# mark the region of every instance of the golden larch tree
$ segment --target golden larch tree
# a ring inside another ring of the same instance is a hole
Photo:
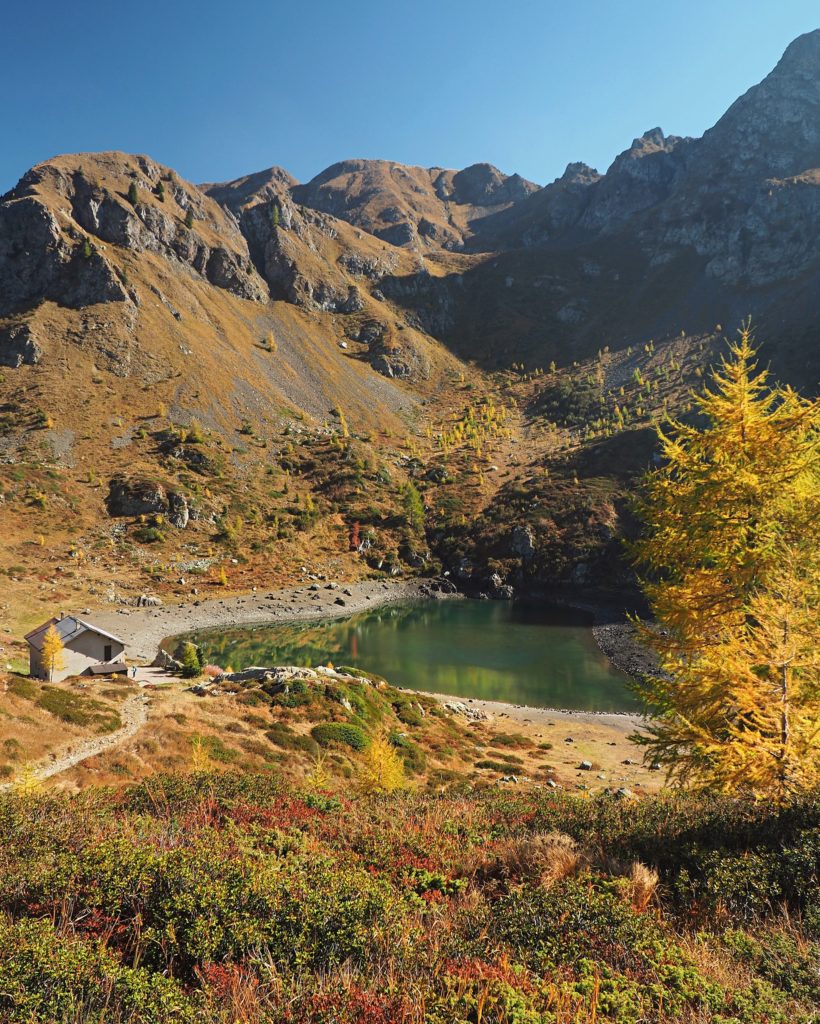
[[[758,371],[748,324],[711,376],[711,384],[695,401],[697,415],[695,423],[671,422],[659,431],[662,465],[648,475],[639,510],[647,531],[634,547],[656,625],[640,624],[641,637],[659,653],[660,671],[639,685],[652,717],[642,741],[648,757],[666,767],[670,777],[697,787],[783,799],[820,781],[820,683],[818,679],[818,582],[820,578],[820,408],[788,387],[768,385],[766,371]]]
[[[373,739],[366,750],[358,767],[358,778],[361,789],[368,793],[391,793],[402,787],[405,782],[403,761],[395,748],[386,737],[378,736]]]
[[[44,635],[41,653],[43,666],[48,674],[49,682],[53,677],[53,672],[65,670],[64,647],[61,638],[53,623]]]

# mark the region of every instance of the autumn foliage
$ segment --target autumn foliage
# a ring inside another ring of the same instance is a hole
[[[50,681],[55,671],[61,671],[65,669],[64,648],[61,638],[53,623],[45,633],[41,653],[43,666],[47,673]]]
[[[817,524],[820,513],[820,418],[818,403],[804,400],[792,388],[769,385],[766,371],[757,371],[750,330],[746,325],[713,375],[711,385],[696,401],[697,422],[673,422],[659,433],[663,465],[648,476],[640,511],[648,529],[635,550],[644,571],[644,584],[658,627],[641,626],[644,639],[660,654],[660,672],[641,687],[654,718],[643,740],[652,759],[664,764],[673,778],[700,787],[781,799],[820,782],[820,649],[817,630],[820,565]]]

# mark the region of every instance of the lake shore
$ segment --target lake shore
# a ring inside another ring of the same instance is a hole
[[[429,579],[375,581],[334,585],[322,580],[287,589],[220,598],[200,599],[167,606],[124,609],[94,615],[94,621],[126,642],[129,660],[149,664],[155,660],[163,643],[167,638],[200,630],[341,618],[369,609],[407,600],[442,599],[443,595],[431,593]],[[565,787],[593,790],[622,787],[640,793],[659,789],[663,779],[641,764],[641,752],[628,737],[641,729],[641,716],[628,713],[606,713],[541,708],[442,694],[432,694],[444,704],[460,704],[487,717],[474,725],[488,725],[493,732],[517,732],[538,744],[553,743],[548,757],[554,762],[556,779]],[[635,646],[630,623],[612,621],[610,610],[590,603],[568,600],[561,603],[591,612],[597,620],[592,627],[600,649],[620,667],[629,672],[636,660],[624,657]],[[586,771],[578,766],[585,760],[594,766]]]
[[[430,579],[385,581],[375,580],[346,584],[334,584],[331,590],[326,580],[291,588],[220,598],[204,598],[172,605],[123,609],[93,615],[94,622],[124,640],[130,661],[149,663],[156,658],[162,643],[167,638],[204,629],[259,625],[344,617],[369,609],[406,600],[441,599],[443,595],[430,594]]]
[[[553,778],[566,788],[580,788],[592,791],[625,788],[638,794],[658,791],[665,780],[660,772],[651,770],[642,763],[642,752],[629,737],[642,731],[645,719],[636,714],[545,709],[508,703],[469,698],[459,698],[443,694],[433,694],[443,705],[466,706],[468,716],[477,712],[487,717],[472,720],[480,727],[485,722],[495,731],[522,735],[537,745],[552,744],[551,749],[544,755],[554,766]],[[579,768],[582,762],[592,763],[590,769]]]

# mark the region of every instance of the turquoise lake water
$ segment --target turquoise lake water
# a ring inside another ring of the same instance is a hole
[[[628,677],[613,666],[597,648],[588,620],[581,613],[533,602],[456,600],[406,603],[378,608],[342,619],[203,631],[191,635],[209,662],[236,670],[253,665],[352,665],[382,676],[395,685],[436,693],[553,708],[609,712],[634,711],[640,706],[627,687]]]

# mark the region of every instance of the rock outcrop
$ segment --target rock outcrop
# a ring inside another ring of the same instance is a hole
[[[22,323],[0,328],[0,365],[15,368],[25,364],[30,365],[36,365],[42,356],[42,348],[30,326],[26,323]]]
[[[109,491],[106,501],[107,512],[113,517],[134,517],[146,515],[160,515],[178,529],[187,526],[190,516],[190,512],[186,498],[178,492],[167,490],[159,482],[141,477],[130,478],[118,475],[109,481]]]
[[[221,208],[192,185],[181,182],[173,172],[144,157],[115,153],[60,157],[31,169],[0,202],[0,315],[18,312],[47,299],[73,309],[113,301],[135,301],[115,251],[156,254],[197,274],[216,287],[253,301],[267,301],[267,288],[254,269],[243,234]]]

